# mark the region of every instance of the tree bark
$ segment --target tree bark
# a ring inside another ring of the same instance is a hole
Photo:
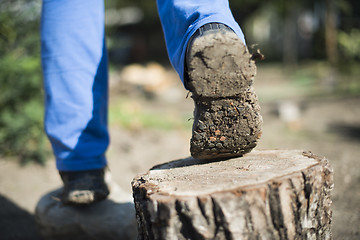
[[[255,151],[242,157],[222,161],[210,162],[190,158],[174,161],[156,166],[145,174],[137,176],[132,183],[139,230],[139,239],[233,239],[331,239],[331,206],[330,192],[333,187],[333,172],[327,160],[316,156],[311,153],[298,150],[285,151],[278,150],[274,151]]]

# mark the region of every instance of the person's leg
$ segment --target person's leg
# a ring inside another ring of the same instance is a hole
[[[45,95],[45,129],[51,143],[56,160],[56,165],[60,173],[64,173],[90,170],[95,171],[102,169],[106,166],[105,152],[109,143],[109,138],[107,128],[107,91],[108,86],[107,79],[107,59],[104,35],[104,2],[97,0],[44,0],[42,9],[41,28],[42,59]],[[66,187],[67,180],[62,176]],[[99,173],[101,179],[104,173]]]
[[[240,28],[233,18],[227,0],[201,1],[167,0],[158,0],[158,8],[163,27],[170,60],[175,68],[187,89],[191,91],[195,105],[193,130],[190,145],[191,155],[196,158],[207,159],[216,159],[240,156],[251,151],[256,145],[261,133],[260,126],[262,119],[259,113],[260,109],[257,98],[253,90],[252,84],[256,71],[255,63],[251,57],[247,48]]]
[[[170,61],[183,82],[184,80],[184,70],[185,56],[187,45],[192,35],[202,26],[209,23],[215,22],[224,24],[232,29],[245,44],[244,36],[238,24],[234,19],[229,6],[228,0],[200,0],[196,1],[192,0],[157,0],[158,10],[164,33]]]

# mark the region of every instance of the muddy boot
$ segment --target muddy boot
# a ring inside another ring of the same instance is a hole
[[[100,170],[77,171],[59,172],[64,185],[63,194],[62,192],[61,200],[64,204],[79,205],[86,205],[105,199],[109,194],[109,190],[104,178],[105,176],[105,169],[98,169]]]
[[[188,89],[192,92],[192,96],[195,105],[194,116],[194,121],[190,148],[191,154],[194,158],[205,159],[215,159],[228,158],[240,156],[251,151],[256,145],[261,134],[260,125],[262,121],[257,97],[252,86],[253,80],[256,73],[256,67],[247,48],[239,37],[229,28],[223,24],[211,23],[200,28],[194,35],[189,43],[186,55],[187,75],[185,83]]]

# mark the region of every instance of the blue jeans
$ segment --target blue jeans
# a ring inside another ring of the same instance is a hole
[[[52,145],[58,171],[69,171],[86,170],[103,168],[106,164],[105,152],[109,143],[109,136],[107,126],[108,83],[107,62],[107,56],[104,33],[104,2],[100,0],[43,0],[41,24],[42,65],[44,78],[45,100],[45,130]],[[198,28],[207,23],[214,22],[224,23],[235,31],[244,42],[242,31],[233,18],[227,0],[157,0],[158,10],[165,37],[169,58],[173,66],[183,82],[185,55],[186,47],[190,37]]]

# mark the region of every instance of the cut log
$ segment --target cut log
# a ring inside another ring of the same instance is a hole
[[[132,183],[139,231],[139,239],[253,239],[331,239],[331,221],[332,213],[330,208],[331,202],[330,193],[333,187],[333,172],[327,160],[311,153],[298,150],[275,150],[273,151],[255,151],[242,157],[221,161],[210,162],[191,158],[174,161],[156,166],[145,174],[137,176]]]

